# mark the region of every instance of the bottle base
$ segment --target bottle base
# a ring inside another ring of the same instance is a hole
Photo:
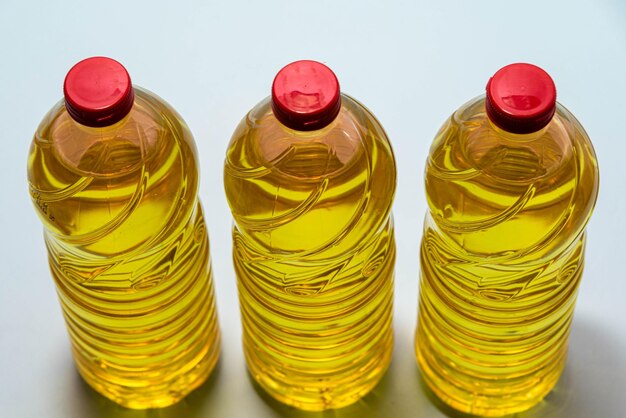
[[[299,388],[291,386],[288,393],[283,383],[272,377],[255,369],[247,359],[248,355],[246,352],[247,368],[248,374],[256,390],[263,399],[270,402],[275,402],[309,412],[318,412],[345,408],[357,402],[371,392],[380,382],[387,371],[391,361],[391,351],[383,358],[380,365],[367,376],[359,377],[360,386],[348,383],[337,385],[333,388],[329,387],[313,386]],[[338,395],[339,391],[345,392]]]
[[[419,368],[424,388],[434,399],[435,403],[440,403],[439,407],[444,410],[449,408],[456,412],[479,417],[504,417],[527,411],[540,403],[552,390],[559,379],[564,367],[564,361],[557,360],[558,365],[549,376],[545,376],[542,382],[536,385],[534,390],[526,396],[517,393],[508,395],[505,384],[491,383],[489,388],[484,388],[479,392],[462,391],[454,382],[445,380],[432,369],[420,349],[416,347],[417,364]]]
[[[187,373],[171,382],[163,383],[155,387],[151,385],[146,385],[139,381],[137,387],[113,385],[108,382],[104,382],[92,371],[82,367],[80,361],[74,353],[77,370],[84,381],[97,393],[117,404],[125,408],[138,410],[166,408],[179,402],[196,389],[206,382],[214,371],[220,356],[220,341],[219,336],[203,359]]]

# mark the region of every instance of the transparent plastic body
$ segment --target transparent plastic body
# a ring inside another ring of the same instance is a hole
[[[569,333],[577,291],[583,269],[585,228],[596,201],[599,180],[597,163],[591,142],[579,123],[565,108],[558,104],[555,116],[546,127],[535,133],[520,135],[505,132],[494,126],[485,114],[484,97],[479,97],[461,107],[443,126],[432,145],[425,172],[428,206],[421,249],[421,276],[419,318],[416,339],[417,359],[426,383],[445,403],[462,412],[486,416],[500,416],[528,409],[540,401],[555,385],[564,367]]]
[[[180,117],[159,97],[135,87],[135,102],[130,114],[110,127],[92,128],[78,124],[69,116],[62,101],[52,108],[39,127],[32,143],[27,165],[31,197],[44,226],[50,265],[71,340],[74,358],[80,374],[98,392],[124,406],[134,408],[164,407],[178,401],[207,378],[219,356],[219,336],[210,263],[208,238],[201,207],[197,197],[198,177],[196,149],[190,132]]]
[[[257,105],[240,123],[231,140],[225,164],[225,189],[235,222],[233,230],[233,257],[237,276],[243,328],[244,351],[250,373],[263,389],[279,401],[306,410],[321,410],[340,407],[353,403],[373,388],[383,375],[390,361],[393,346],[392,321],[393,277],[395,253],[391,207],[395,190],[396,170],[392,150],[383,129],[366,109],[350,97],[342,95],[342,106],[338,116],[331,124],[319,130],[308,132],[290,130],[276,120],[272,112],[269,98]]]

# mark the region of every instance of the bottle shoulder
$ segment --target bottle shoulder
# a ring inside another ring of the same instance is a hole
[[[444,124],[436,136],[430,151],[425,172],[426,192],[432,218],[442,231],[457,238],[459,245],[479,254],[491,254],[532,251],[572,240],[582,232],[592,212],[598,194],[598,165],[591,141],[581,125],[565,107],[558,103],[554,119],[543,129],[533,134],[519,135],[504,132],[491,123],[485,113],[484,96],[480,96],[463,105]]]
[[[68,113],[62,100],[55,105],[41,123],[32,141],[28,161],[28,179],[31,196],[48,232],[64,240],[89,247],[91,251],[107,254],[120,248],[130,248],[149,241],[171,225],[175,228],[188,219],[194,209],[198,183],[197,155],[192,135],[183,120],[164,100],[145,90],[135,86],[135,100],[129,115],[113,125],[99,128],[86,127],[74,121]]]
[[[324,128],[309,132],[293,130],[280,123],[273,114],[270,96],[257,104],[242,120],[233,134],[228,148],[226,165],[243,169],[262,167],[281,171],[286,175],[302,181],[313,180],[326,176],[331,176],[349,168],[361,158],[368,158],[373,145],[377,145],[381,151],[393,157],[393,153],[387,136],[379,122],[364,106],[349,96],[342,94],[342,106],[339,114],[333,122]],[[300,164],[304,160],[308,160],[311,164]],[[247,158],[241,158],[244,153]]]
[[[163,150],[175,146],[184,145],[193,155],[197,153],[192,135],[184,121],[168,103],[153,93],[139,87],[135,87],[135,101],[131,110],[125,118],[110,126],[98,128],[87,127],[74,121],[66,110],[64,99],[57,102],[42,120],[33,138],[33,147],[42,147],[53,154],[47,158],[54,158],[67,169],[78,175],[103,177],[118,176],[139,169],[149,159],[162,157]]]
[[[257,240],[261,247],[286,253],[306,251],[330,245],[345,236],[347,230],[356,231],[363,220],[375,229],[382,226],[389,214],[395,190],[396,180],[395,161],[389,140],[379,123],[365,107],[347,95],[341,95],[342,105],[338,116],[331,124],[319,130],[307,132],[295,131],[282,125],[273,115],[270,98],[264,99],[246,115],[234,132],[226,156],[224,178],[226,195],[237,225],[245,236]],[[297,235],[306,235],[307,239],[291,239]]]

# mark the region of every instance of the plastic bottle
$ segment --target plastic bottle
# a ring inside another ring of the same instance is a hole
[[[306,410],[321,410],[341,407],[357,401],[374,387],[386,370],[392,354],[392,307],[395,252],[391,207],[395,189],[396,170],[392,149],[382,128],[371,113],[351,97],[340,93],[337,79],[328,67],[313,61],[297,61],[286,66],[277,74],[272,87],[272,96],[263,100],[245,116],[232,136],[225,163],[225,189],[235,222],[233,230],[233,255],[238,284],[243,330],[244,351],[250,373],[264,390],[279,401]]]
[[[197,197],[198,181],[197,155],[192,135],[179,115],[159,97],[131,84],[129,75],[121,64],[109,58],[93,57],[79,62],[68,72],[64,86],[65,99],[58,102],[44,118],[34,136],[28,161],[28,177],[31,197],[44,226],[50,265],[71,340],[74,359],[80,374],[97,392],[126,407],[135,408],[163,407],[178,401],[207,378],[219,356],[219,336],[209,255],[209,244],[201,207]]]
[[[585,228],[594,207],[598,191],[598,168],[592,144],[582,127],[570,112],[556,101],[556,89],[550,76],[538,67],[528,64],[513,64],[500,69],[489,81],[486,94],[470,101],[455,112],[438,133],[431,148],[425,172],[428,206],[421,249],[421,280],[419,318],[416,339],[417,359],[426,383],[443,402],[462,412],[486,416],[499,416],[526,410],[539,402],[555,385],[564,367],[569,333],[577,291],[583,268]]]

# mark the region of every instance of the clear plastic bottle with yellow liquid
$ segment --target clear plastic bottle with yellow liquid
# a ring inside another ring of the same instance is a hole
[[[272,95],[262,101],[247,114],[234,132],[227,153],[224,174],[226,195],[235,221],[233,231],[233,255],[238,284],[245,356],[251,375],[267,393],[282,402],[306,410],[338,408],[355,402],[373,388],[387,369],[392,353],[392,308],[395,249],[391,212],[396,180],[394,156],[385,132],[371,113],[357,101],[339,91],[338,80],[328,67],[313,61],[298,61],[288,65],[277,74],[272,87]]]
[[[96,391],[124,406],[132,408],[157,408],[175,403],[205,380],[215,365],[219,354],[219,335],[209,254],[209,243],[201,206],[198,199],[198,163],[193,137],[180,116],[166,103],[154,94],[132,85],[128,74],[122,65],[110,58],[94,57],[79,62],[68,72],[64,86],[64,98],[50,110],[35,133],[28,160],[28,178],[32,200],[43,223],[51,270],[71,340],[74,358],[80,374]]]
[[[580,124],[568,110],[556,101],[556,89],[550,76],[540,68],[529,64],[512,64],[499,70],[489,81],[486,94],[467,102],[446,121],[434,140],[426,165],[425,182],[429,211],[426,217],[421,249],[421,273],[419,317],[416,339],[417,360],[426,383],[443,402],[462,412],[485,416],[503,416],[528,409],[545,397],[555,385],[564,367],[569,333],[577,292],[583,269],[586,226],[596,201],[599,181],[596,157],[589,138]]]

